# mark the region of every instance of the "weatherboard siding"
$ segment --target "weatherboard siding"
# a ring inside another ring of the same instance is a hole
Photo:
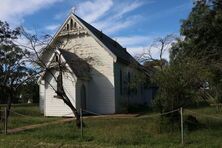
[[[127,85],[127,75],[129,71],[132,75],[138,71],[128,65],[122,63],[119,59],[127,53],[121,52],[123,54],[117,54],[119,52],[113,49],[109,49],[103,44],[106,44],[109,48],[113,48],[117,47],[120,51],[123,48],[118,48],[117,44],[113,41],[102,34],[103,33],[96,34],[95,30],[82,21],[80,21],[74,16],[70,16],[65,22],[57,33],[52,42],[50,43],[53,48],[54,44],[59,43],[60,48],[74,53],[82,59],[85,59],[87,63],[91,65],[90,79],[84,80],[80,77],[76,79],[76,81],[71,83],[68,79],[64,79],[64,83],[68,93],[73,102],[74,106],[79,109],[81,101],[81,86],[84,84],[86,87],[86,109],[91,112],[94,112],[100,114],[111,114],[123,111],[127,104],[141,104],[142,100],[141,87],[138,87],[138,93],[135,94],[131,93],[129,97]],[[61,116],[67,113],[71,110],[60,100],[54,98],[55,94],[53,90],[46,85],[45,87],[46,91],[45,92],[44,111],[46,116]],[[119,70],[123,71],[123,84],[124,89],[122,95],[120,95]],[[78,20],[73,20],[78,24],[73,29],[69,30],[71,23],[70,18]],[[52,52],[48,51],[45,56],[46,61],[48,60]],[[52,81],[50,80],[50,83],[57,85]],[[82,65],[77,65],[76,69]],[[95,33],[94,35],[91,33]],[[115,54],[111,52],[115,52]],[[66,59],[67,61],[70,59]]]
[[[40,96],[39,104],[40,112],[43,113],[44,111],[44,107],[45,93],[45,82],[42,80],[39,85],[39,98]]]
[[[55,89],[57,85],[53,77],[48,74],[46,77],[46,79],[52,86],[51,86],[47,83],[45,83],[45,87],[46,89],[45,93],[46,97],[45,100],[45,104],[44,115],[47,116],[73,116],[71,109],[64,103],[61,99],[55,98],[56,94],[54,90],[53,90],[54,87]],[[72,75],[70,73],[67,73],[63,74],[63,85],[67,95],[70,99],[74,106],[76,106],[75,88],[75,84],[76,82]],[[56,76],[59,73],[55,73]],[[53,86],[53,88],[52,87]]]
[[[89,35],[85,35],[85,36],[74,37],[70,39],[70,41],[66,44],[65,49],[69,51],[74,53],[80,57],[84,59],[91,57],[92,60],[88,61],[92,67],[91,70],[91,80],[88,81],[88,96],[87,102],[88,110],[91,111],[102,114],[110,114],[115,113],[115,102],[114,81],[114,73],[113,60],[114,60],[110,53],[105,50],[93,37]]]
[[[115,98],[116,112],[126,112],[127,110],[127,106],[143,105],[144,103],[144,97],[142,93],[145,90],[141,90],[141,85],[143,84],[138,84],[136,93],[131,91],[130,92],[128,95],[128,83],[129,85],[128,78],[128,73],[130,73],[130,79],[131,83],[135,83],[136,82],[135,78],[138,73],[140,73],[140,71],[139,71],[133,67],[130,67],[130,66],[117,61],[114,65],[115,81]],[[120,82],[120,69],[122,73],[122,95],[120,92]]]

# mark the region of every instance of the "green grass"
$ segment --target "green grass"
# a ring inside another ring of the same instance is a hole
[[[22,104],[20,105],[12,105],[12,108],[10,109],[15,112],[9,112],[11,113],[10,114],[8,121],[8,129],[10,129],[24,126],[34,124],[44,123],[46,122],[58,120],[60,118],[45,117],[40,113],[39,108],[36,104]],[[4,126],[3,122],[0,122],[0,129],[1,131],[4,127]],[[26,116],[23,116],[16,114],[17,113],[24,115]],[[3,107],[2,108],[3,110]]]
[[[162,148],[171,147],[183,147],[180,143],[180,135],[179,128],[177,131],[169,133],[167,132],[160,132],[158,124],[158,118],[138,118],[134,117],[124,118],[115,118],[92,118],[84,119],[86,126],[83,133],[83,138],[81,138],[81,131],[75,127],[74,122],[71,122],[63,124],[53,125],[9,135],[0,135],[0,147],[30,147],[34,146],[39,147],[128,147],[158,147]],[[204,126],[194,131],[190,132],[185,130],[185,143],[184,147],[216,147],[214,148],[222,147],[222,121],[210,119],[203,117],[197,116],[198,119]],[[194,111],[199,113],[203,113],[216,116],[218,117],[222,117],[222,113],[214,112],[214,109],[210,108],[203,108],[199,109],[191,109]],[[189,113],[185,111],[185,115]]]

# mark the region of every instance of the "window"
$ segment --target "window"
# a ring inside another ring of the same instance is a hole
[[[71,19],[70,21],[71,31],[73,28],[73,19]]]
[[[55,57],[55,62],[59,62],[59,59],[57,54]]]
[[[119,84],[120,88],[120,94],[121,96],[123,92],[122,91],[122,70],[120,70],[119,74],[119,78],[120,82],[119,80],[120,86]]]
[[[128,89],[128,95],[130,95],[130,88],[131,76],[129,71],[128,74],[128,87],[127,85]]]
[[[67,32],[69,29],[69,24],[67,24],[66,29],[67,27]]]

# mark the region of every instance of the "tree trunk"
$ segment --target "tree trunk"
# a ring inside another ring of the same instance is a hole
[[[79,129],[81,125],[80,116],[76,108],[74,107],[69,98],[66,94],[64,90],[63,83],[62,72],[61,67],[59,73],[59,74],[57,78],[57,89],[56,93],[58,96],[58,97],[62,99],[66,105],[68,105],[74,114],[76,118],[76,125]]]
[[[7,102],[6,110],[7,109],[6,118],[7,120],[10,114],[10,111],[13,97],[13,93],[12,95],[13,91],[12,93],[11,91]]]
[[[62,98],[65,104],[68,105],[74,114],[76,118],[76,125],[79,129],[81,125],[80,116],[77,110],[70,101],[68,97],[65,93],[63,93]]]

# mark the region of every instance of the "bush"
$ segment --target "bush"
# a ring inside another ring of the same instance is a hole
[[[184,122],[184,126],[186,130],[191,131],[197,130],[200,126],[200,124],[196,118],[197,117],[191,116],[193,115],[188,115],[187,117],[186,115]]]
[[[180,107],[186,106],[186,107],[191,105],[195,103],[195,102],[199,102],[205,100],[204,95],[206,88],[204,87],[208,79],[208,75],[210,74],[207,69],[205,69],[202,65],[202,64],[195,60],[191,59],[187,59],[182,62],[178,63],[173,63],[162,70],[157,72],[153,78],[153,82],[159,87],[157,94],[154,100],[154,104],[157,109],[161,112],[171,111],[172,110],[177,109]]]

